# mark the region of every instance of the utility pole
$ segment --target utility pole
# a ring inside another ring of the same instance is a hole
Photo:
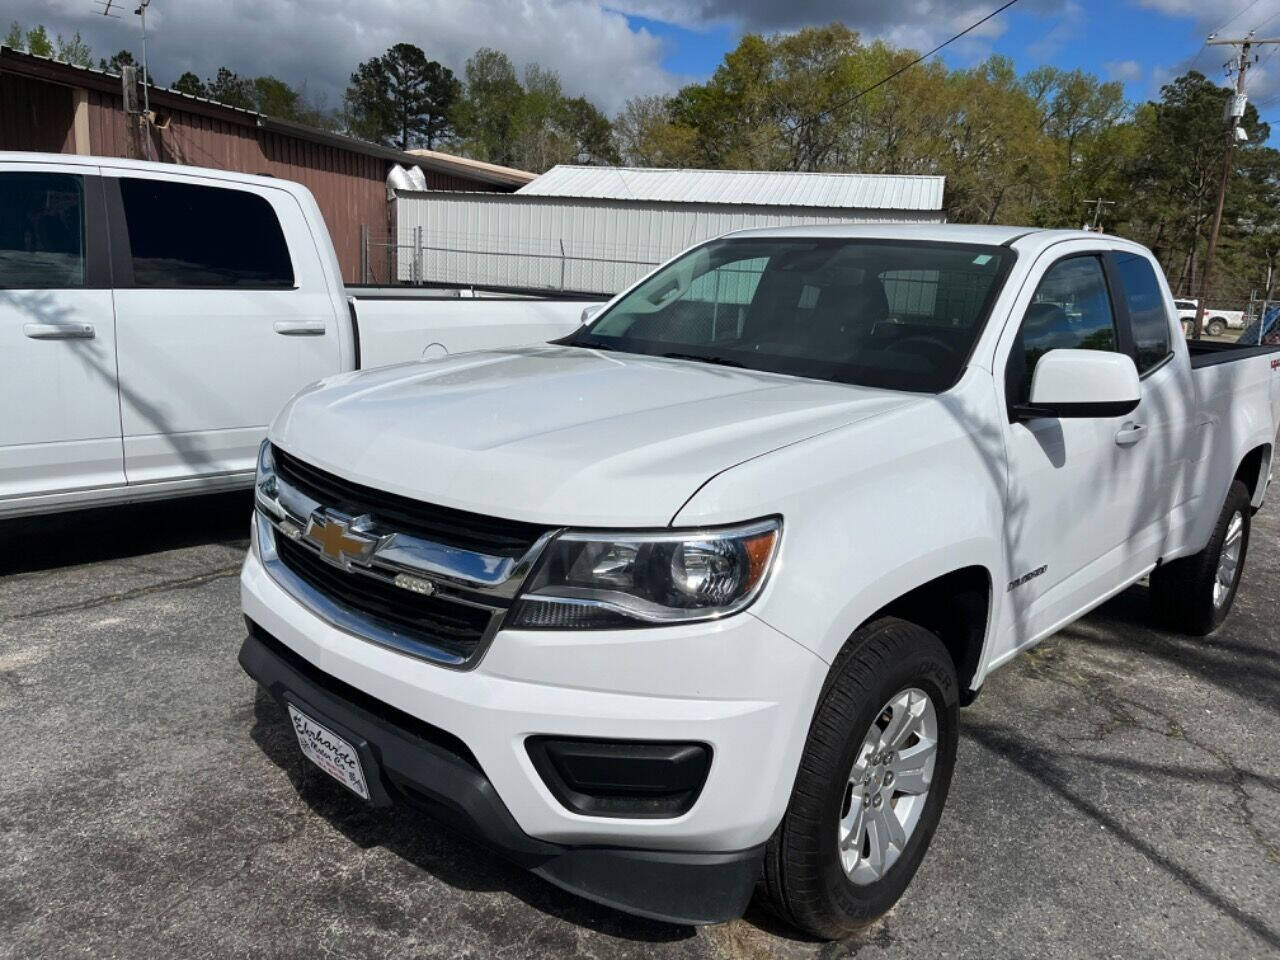
[[[1205,45],[1238,45],[1241,49],[1232,66],[1229,62],[1228,68],[1236,71],[1235,93],[1229,102],[1224,116],[1226,141],[1222,174],[1216,201],[1216,206],[1200,279],[1200,289],[1192,336],[1196,341],[1202,338],[1203,324],[1226,193],[1229,184],[1237,141],[1245,135],[1239,125],[1246,107],[1245,83],[1247,71],[1254,62],[1249,59],[1252,46],[1280,43],[1280,37],[1266,38],[1255,38],[1252,31],[1243,38],[1228,39],[1210,35]]]
[[[141,19],[143,88],[145,116],[150,123],[149,92],[150,77],[147,65],[146,36],[146,26],[145,22],[146,10],[152,0],[141,0],[140,6],[134,11]]]
[[[1109,201],[1100,197],[1093,200],[1087,201],[1083,204],[1087,208],[1093,206],[1093,216],[1091,228],[1094,232],[1098,231],[1103,206],[1108,206],[1115,205],[1116,201]]]

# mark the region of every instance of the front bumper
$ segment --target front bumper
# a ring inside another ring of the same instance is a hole
[[[720,922],[741,915],[752,894],[763,846],[730,853],[664,852],[608,847],[568,847],[531,838],[521,830],[485,776],[464,749],[456,750],[447,735],[443,736],[316,670],[251,621],[238,658],[243,668],[283,706],[287,701],[336,731],[360,750],[374,804],[387,804],[396,799],[429,810],[434,816],[480,837],[518,863],[563,888],[615,908],[669,922],[698,924]]]
[[[739,915],[751,893],[761,850],[785,810],[826,665],[810,652],[746,613],[715,623],[626,631],[505,631],[498,634],[480,663],[470,671],[448,670],[360,639],[319,618],[278,586],[251,551],[241,576],[244,613],[255,626],[240,662],[277,700],[290,695],[368,747],[386,798],[422,801],[448,819],[461,820],[485,839],[555,884],[633,913],[682,922],[713,922]],[[589,816],[570,810],[556,798],[535,769],[525,745],[530,736],[595,737],[623,740],[696,741],[710,745],[713,759],[706,782],[694,806],[677,817],[653,819]],[[422,735],[423,724],[444,735]]]

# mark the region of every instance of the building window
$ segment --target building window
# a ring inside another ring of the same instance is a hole
[[[85,284],[84,215],[83,181],[81,176],[58,173],[0,172],[0,289],[80,288]]]
[[[134,284],[140,287],[175,288],[292,288],[294,276],[286,242],[276,214],[265,197],[246,191],[148,179],[121,178],[120,187],[132,256]]]

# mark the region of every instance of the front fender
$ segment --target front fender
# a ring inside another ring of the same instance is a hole
[[[782,449],[740,465],[710,480],[682,509],[673,522],[681,526],[730,522],[774,513],[783,515],[784,529],[776,568],[751,612],[830,663],[851,634],[875,612],[916,587],[956,569],[975,566],[987,569],[993,582],[993,609],[988,619],[988,642],[1007,580],[1002,535],[1006,470],[1003,437],[994,409],[989,374],[973,368],[951,393],[932,397]]]

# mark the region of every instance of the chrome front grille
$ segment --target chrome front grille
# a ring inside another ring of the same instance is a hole
[[[422,659],[457,668],[471,667],[479,660],[544,545],[557,531],[532,524],[485,517],[382,493],[331,474],[273,447],[274,472],[267,482],[260,476],[256,494],[259,550],[268,572],[285,590],[328,622],[361,638]]]

